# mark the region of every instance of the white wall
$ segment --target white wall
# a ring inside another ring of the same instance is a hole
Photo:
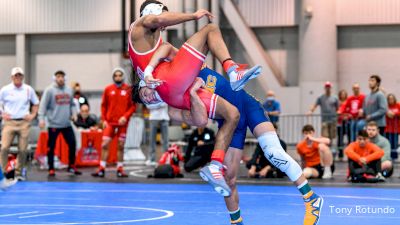
[[[400,26],[393,26],[379,27],[373,26],[371,27],[341,27],[339,30],[339,47],[337,55],[338,57],[338,68],[340,87],[351,91],[351,85],[355,82],[360,82],[361,87],[364,92],[369,92],[368,87],[368,77],[372,74],[379,74],[382,79],[382,87],[389,93],[393,93],[400,98],[400,89],[398,88],[400,84],[400,62],[399,64],[400,55]]]
[[[15,51],[15,37],[13,36],[0,36],[0,87],[1,87],[6,84],[10,83],[10,78],[11,68],[15,67],[16,62]]]
[[[39,90],[43,90],[52,80],[51,78],[55,71],[62,69],[67,73],[69,82],[73,81],[77,81],[81,83],[83,89],[89,91],[101,91],[108,84],[112,81],[111,76],[112,69],[120,65],[121,61],[120,55],[120,40],[119,33],[100,33],[96,34],[69,34],[47,35],[33,35],[29,37],[30,64],[32,75],[32,85]]]

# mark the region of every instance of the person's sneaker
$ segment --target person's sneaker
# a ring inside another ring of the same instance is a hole
[[[227,184],[224,178],[223,171],[224,167],[223,167],[222,163],[213,160],[210,164],[204,167],[200,170],[200,175],[203,180],[207,182],[213,186],[215,191],[225,197],[230,196],[231,192],[231,190]]]
[[[248,81],[255,78],[261,73],[262,67],[257,65],[249,69],[244,69],[240,67],[232,68],[232,71],[228,71],[228,72],[230,79],[230,83],[232,90],[237,91],[242,90]]]
[[[323,198],[314,193],[311,196],[311,197],[304,199],[306,211],[305,209],[304,223],[302,224],[307,225],[317,225],[319,221],[323,204]]]
[[[331,179],[332,177],[332,172],[330,168],[330,167],[326,169],[325,169],[323,174],[322,179]]]
[[[75,175],[82,175],[82,172],[78,171],[75,166],[69,166],[67,170],[68,173]]]
[[[122,178],[124,178],[129,177],[127,176],[129,175],[124,172],[123,167],[119,167],[117,170],[117,177]]]
[[[50,169],[48,172],[48,177],[55,177],[56,174],[54,169]]]
[[[91,174],[93,177],[101,177],[101,178],[105,177],[105,168],[100,166],[96,172]]]
[[[16,184],[19,181],[16,179],[5,179],[5,178],[1,180],[0,183],[0,189],[5,190],[10,187]]]
[[[386,180],[386,179],[381,173],[377,173],[376,178],[377,178],[379,182],[385,182]]]

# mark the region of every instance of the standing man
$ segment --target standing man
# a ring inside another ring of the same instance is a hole
[[[386,124],[386,120],[385,116],[388,109],[388,105],[385,96],[380,89],[381,80],[380,76],[376,75],[371,75],[369,79],[369,87],[372,92],[365,97],[362,110],[360,110],[360,116],[365,116],[365,120],[360,120],[357,126],[359,131],[363,128],[367,122],[374,121],[376,122],[379,128],[380,135],[384,135],[385,128]]]
[[[129,177],[123,170],[123,162],[124,148],[126,137],[128,123],[129,119],[136,109],[136,107],[131,100],[131,90],[128,84],[124,83],[125,75],[124,69],[117,67],[112,72],[113,79],[114,83],[107,86],[104,91],[102,98],[101,109],[101,118],[104,128],[103,133],[102,150],[102,154],[99,169],[91,176],[98,177],[104,177],[105,175],[106,164],[109,152],[109,146],[114,136],[118,136],[118,147],[117,177]]]
[[[273,123],[275,127],[279,121],[279,116],[281,112],[280,102],[275,99],[275,93],[271,90],[267,92],[267,96],[266,100],[263,104],[263,107],[266,111],[272,123]]]
[[[160,104],[149,105],[145,106],[149,109],[150,133],[149,140],[150,138],[150,147],[148,155],[148,158],[146,162],[146,165],[155,165],[156,163],[155,159],[156,153],[156,136],[158,128],[160,124],[162,140],[163,152],[166,152],[168,149],[168,131],[169,121],[170,119],[168,113],[168,106],[164,101]]]
[[[324,86],[325,90],[325,93],[318,98],[315,104],[311,106],[310,111],[307,113],[310,115],[316,110],[317,106],[321,106],[322,121],[321,136],[324,137],[328,138],[332,141],[336,136],[336,123],[337,119],[336,112],[337,112],[339,107],[339,103],[338,99],[334,96],[332,96],[331,91],[332,85],[330,81],[326,82]]]
[[[71,120],[76,121],[77,114],[77,110],[74,103],[72,89],[65,85],[66,75],[64,71],[59,70],[53,75],[54,83],[45,89],[39,109],[39,125],[42,130],[46,125],[45,118],[47,119],[48,135],[48,155],[49,177],[55,177],[54,158],[54,153],[57,139],[60,133],[62,134],[68,146],[69,152],[69,159],[67,172],[76,175],[81,175],[82,173],[76,169],[75,164],[76,139],[71,124]]]
[[[1,143],[1,167],[4,172],[8,161],[8,151],[16,134],[18,137],[18,153],[16,171],[16,179],[21,180],[25,180],[27,175],[21,171],[25,168],[27,154],[28,140],[31,121],[36,117],[38,109],[39,101],[34,89],[30,86],[24,83],[24,71],[19,67],[14,67],[11,71],[11,83],[0,89],[0,103],[1,107],[0,110],[3,121],[3,125]]]
[[[357,134],[356,124],[361,118],[359,113],[362,109],[365,96],[364,94],[360,92],[360,86],[358,83],[354,83],[352,87],[353,95],[349,97],[346,101],[341,107],[338,112],[339,114],[344,113],[345,113],[346,109],[349,111],[347,115],[350,115],[350,142],[354,142],[356,138]]]

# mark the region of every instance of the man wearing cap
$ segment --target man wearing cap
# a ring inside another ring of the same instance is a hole
[[[19,180],[25,180],[26,177],[22,170],[25,166],[27,154],[28,139],[31,121],[36,117],[38,109],[39,101],[34,89],[30,86],[24,83],[24,71],[19,67],[14,67],[11,71],[11,83],[0,89],[0,103],[1,107],[0,109],[3,125],[1,143],[1,166],[4,172],[8,161],[8,151],[15,136],[18,135],[18,148],[19,152],[17,157],[16,178]]]
[[[103,133],[102,152],[100,165],[97,171],[91,175],[97,177],[105,177],[105,171],[109,150],[109,145],[114,136],[118,136],[118,151],[117,156],[118,160],[117,165],[117,177],[128,177],[128,175],[124,172],[123,167],[124,144],[125,144],[127,128],[129,119],[136,109],[136,107],[131,100],[131,89],[129,85],[124,82],[125,72],[123,68],[116,67],[112,72],[113,80],[113,84],[108,85],[105,89],[102,97],[101,110],[101,118],[104,128]]]
[[[54,153],[57,139],[60,133],[62,134],[68,146],[69,152],[69,157],[67,173],[77,175],[81,175],[81,172],[76,169],[75,165],[76,139],[71,124],[71,120],[76,121],[77,110],[74,103],[72,89],[66,85],[65,86],[66,75],[64,71],[58,70],[53,76],[54,83],[45,89],[41,101],[39,109],[39,125],[42,130],[46,126],[45,119],[47,119],[48,135],[48,155],[49,177],[55,177],[54,158]]]
[[[310,111],[307,113],[310,115],[316,110],[317,106],[321,107],[322,122],[321,135],[323,137],[329,138],[331,140],[333,140],[336,136],[336,123],[337,119],[336,117],[336,113],[339,107],[339,102],[337,98],[337,97],[331,95],[332,82],[327,81],[324,86],[325,90],[325,93],[318,98],[315,104],[311,106]]]

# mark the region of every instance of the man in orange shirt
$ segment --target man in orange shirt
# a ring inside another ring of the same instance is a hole
[[[113,79],[114,83],[107,86],[104,91],[102,98],[101,109],[101,118],[104,124],[102,148],[102,158],[97,172],[91,175],[95,177],[104,177],[105,175],[106,162],[108,157],[108,153],[109,145],[114,136],[118,135],[118,148],[117,177],[129,177],[123,170],[123,162],[124,144],[125,144],[127,128],[129,119],[136,109],[135,105],[131,102],[131,90],[128,84],[124,83],[125,71],[121,68],[116,67],[113,71]]]
[[[349,145],[344,151],[348,158],[350,175],[352,181],[360,181],[360,179],[365,178],[367,179],[376,177],[381,171],[381,159],[384,155],[384,151],[376,145],[370,142],[367,131],[361,130],[358,134],[357,140]],[[384,181],[383,179],[379,181]]]
[[[303,164],[303,173],[306,178],[317,178],[328,179],[332,178],[333,162],[333,157],[332,153],[329,148],[330,140],[329,138],[321,137],[320,138],[314,137],[315,131],[313,125],[305,125],[302,130],[303,136],[304,134],[304,139],[297,144],[297,153],[301,156]]]

